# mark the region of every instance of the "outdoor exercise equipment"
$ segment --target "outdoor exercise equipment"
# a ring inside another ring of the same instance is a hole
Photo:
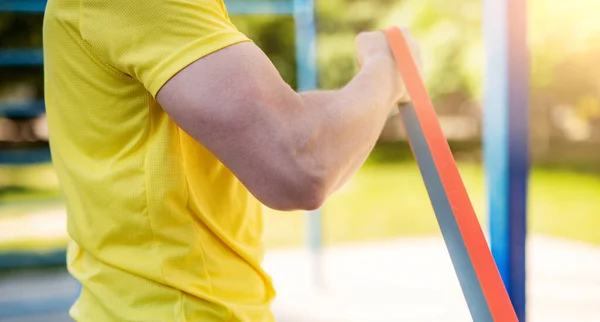
[[[529,86],[529,55],[527,47],[527,0],[484,0],[484,13],[483,17],[486,61],[485,66],[484,113],[484,135],[485,175],[487,183],[489,228],[491,249],[520,322],[526,322],[526,233],[527,187],[529,168],[529,110],[528,106]]]
[[[403,104],[400,108],[400,112],[412,150],[423,178],[443,236],[472,317],[475,322],[513,322],[518,320],[478,221],[449,146],[445,138],[434,109],[411,53],[410,48],[400,28],[394,27],[384,30],[411,99],[410,103]]]

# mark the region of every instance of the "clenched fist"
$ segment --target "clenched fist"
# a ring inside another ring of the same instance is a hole
[[[397,90],[395,97],[395,101],[399,103],[406,102],[410,100],[401,76],[396,67],[396,63],[392,52],[386,37],[382,31],[360,32],[356,38],[356,46],[358,63],[362,66],[373,60],[377,60],[389,62],[390,66],[390,73],[394,73],[395,87]],[[415,41],[406,28],[400,28],[404,34],[416,62],[420,70],[422,68],[420,48],[417,42]]]

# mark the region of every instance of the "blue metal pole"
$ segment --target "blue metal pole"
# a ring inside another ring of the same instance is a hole
[[[488,191],[490,235],[492,252],[520,322],[526,319],[526,274],[525,260],[527,190],[529,167],[529,110],[528,106],[529,94],[529,55],[527,47],[527,0],[484,0],[484,29],[486,53],[486,65],[484,103],[484,142],[485,164]]]
[[[301,91],[313,90],[317,88],[316,48],[316,33],[314,11],[314,0],[294,0],[295,36],[296,50],[298,90]]]
[[[294,0],[295,36],[298,91],[305,91],[317,89],[316,45],[316,34],[314,8],[314,0]],[[312,254],[313,278],[316,285],[322,285],[322,218],[320,209],[306,213],[306,227],[308,243]]]

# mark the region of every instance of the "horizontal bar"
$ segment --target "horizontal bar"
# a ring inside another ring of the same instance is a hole
[[[39,13],[44,12],[47,0],[0,0],[0,12],[14,12],[35,13]]]
[[[294,5],[293,0],[283,1],[244,1],[237,0],[233,1],[225,1],[226,7],[229,14],[234,15],[258,15],[262,14],[281,15],[292,15],[294,12]]]
[[[290,15],[294,13],[294,9],[293,0],[283,1],[247,1],[236,0],[232,1],[225,1],[228,12],[233,15],[273,14],[274,15]],[[43,13],[46,5],[46,0],[0,0],[0,12],[12,12],[35,13]]]
[[[27,149],[14,149],[4,150],[0,151],[0,164],[7,165],[39,164],[51,162],[51,155],[50,150],[48,146],[42,147]],[[18,257],[0,254],[0,268],[3,268],[5,264],[5,259],[10,258],[18,258]]]
[[[0,66],[35,66],[43,64],[43,51],[40,49],[14,49],[12,50],[0,50]]]
[[[53,298],[31,299],[16,301],[4,302],[0,302],[0,319],[2,318],[30,317],[38,315],[45,315],[49,314],[64,313],[68,312],[71,307],[78,297],[78,294],[73,294],[73,296],[61,298]]]
[[[41,252],[6,252],[0,253],[0,269],[25,268],[48,266],[57,266],[66,265],[66,249],[63,248],[59,249]]]
[[[0,117],[15,118],[30,118],[37,117],[45,113],[45,104],[43,100],[40,100],[32,102],[18,102],[0,101]]]

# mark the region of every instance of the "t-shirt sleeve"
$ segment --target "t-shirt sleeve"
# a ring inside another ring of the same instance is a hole
[[[159,90],[171,77],[190,64],[206,55],[233,44],[250,40],[243,33],[239,32],[229,19],[222,1],[216,0],[81,0],[80,21],[80,31],[83,39],[100,59],[111,67],[140,81],[151,94],[155,97]]]

